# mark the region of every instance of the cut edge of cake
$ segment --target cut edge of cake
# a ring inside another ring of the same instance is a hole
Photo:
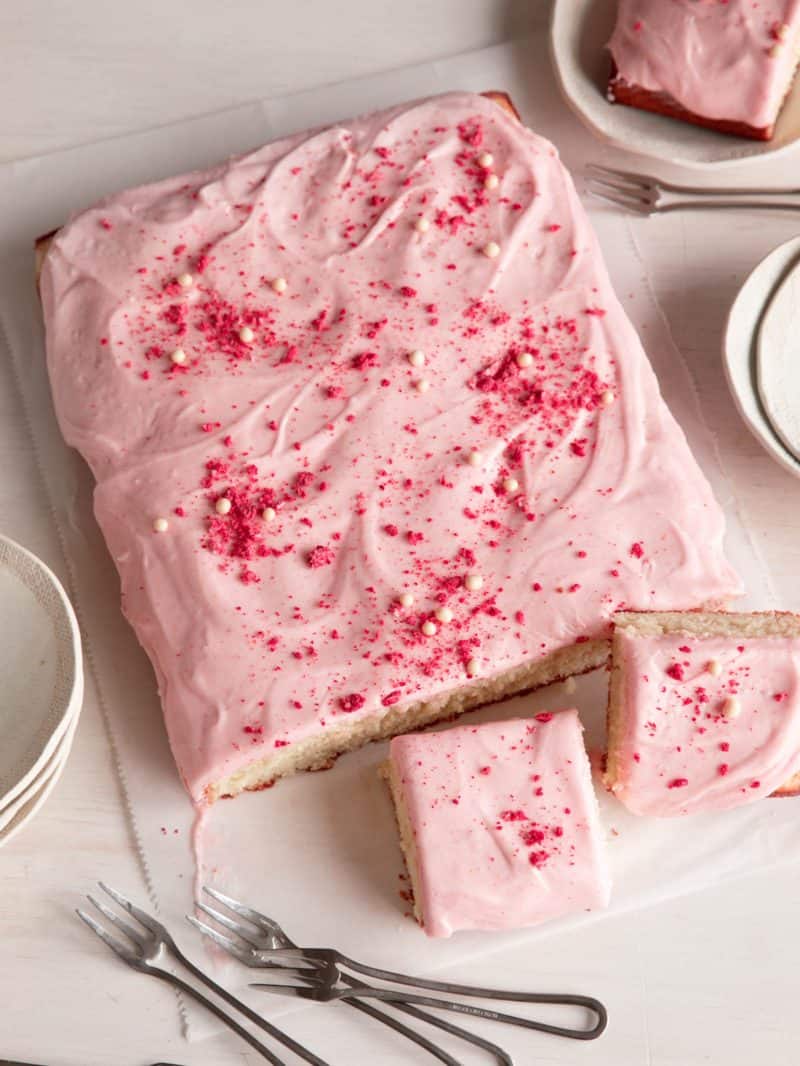
[[[467,711],[540,688],[553,683],[603,667],[608,662],[609,644],[608,639],[598,638],[578,642],[504,672],[476,680],[429,699],[392,707],[384,715],[373,715],[332,728],[326,732],[281,748],[206,788],[206,802],[265,788],[278,779],[300,771],[325,769],[340,755],[359,748],[371,742],[414,731],[437,722],[456,717]]]
[[[396,821],[400,846],[409,880],[409,892],[414,917],[421,928],[425,929],[425,918],[421,900],[419,865],[417,855],[416,843],[409,813],[404,798],[402,787],[394,762],[388,758],[379,768],[379,776],[385,781],[389,791]]]
[[[624,674],[618,636],[621,632],[632,633],[642,637],[655,637],[672,634],[683,634],[696,638],[729,637],[733,638],[800,637],[800,615],[785,611],[772,611],[741,613],[717,611],[621,612],[612,617],[613,631],[611,640],[610,675],[607,715],[607,751],[603,782],[607,790],[614,792],[619,783],[619,765],[618,758],[625,713],[623,704]],[[800,793],[800,772],[787,780],[772,796],[792,796]]]

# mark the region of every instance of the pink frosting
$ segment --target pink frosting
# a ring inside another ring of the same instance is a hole
[[[655,92],[665,92],[692,113],[714,119],[736,121],[761,129],[774,125],[797,64],[800,35],[800,0],[619,0],[617,23],[609,46],[620,77],[627,83]]]
[[[574,911],[607,907],[611,888],[604,838],[578,714],[572,709],[526,719],[455,728],[443,732],[402,736],[391,741],[390,757],[399,778],[414,837],[418,871],[416,888],[427,934],[446,938],[459,929],[495,930],[528,926]]]
[[[444,692],[584,639],[607,634],[607,620],[619,607],[686,608],[738,592],[739,583],[722,555],[723,517],[659,391],[635,332],[614,295],[587,219],[554,148],[486,98],[457,92],[277,142],[212,169],[115,195],[68,224],[55,239],[42,273],[49,370],[63,436],[84,454],[97,479],[95,510],[122,579],[124,609],[156,668],[172,749],[192,796],[252,761],[328,729]],[[499,186],[485,189],[485,151],[491,152]],[[220,495],[232,502],[227,516],[214,510]],[[468,573],[483,578],[480,590],[464,586]],[[425,351],[424,367],[407,360],[416,348]],[[450,623],[433,618],[442,606],[453,612]],[[491,240],[500,247],[495,259],[482,252]],[[166,533],[152,529],[159,516],[170,522]],[[170,361],[178,345],[186,354],[185,364]],[[279,276],[288,282],[281,295],[270,284]]]
[[[625,679],[623,721],[624,732],[617,752],[620,782],[613,791],[630,810],[641,815],[670,816],[737,807],[768,796],[800,769],[800,639],[771,637],[698,639],[678,634],[650,637],[623,634],[619,635]],[[707,666],[715,661],[722,668],[717,677]]]

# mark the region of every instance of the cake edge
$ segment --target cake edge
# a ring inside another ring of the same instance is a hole
[[[736,120],[716,119],[694,112],[686,108],[667,92],[650,90],[629,82],[619,74],[616,65],[613,61],[607,84],[607,98],[609,102],[660,115],[727,135],[767,142],[773,137],[777,120],[768,126],[756,127]],[[793,85],[794,77],[790,80],[779,110],[779,114]]]
[[[454,718],[468,711],[540,688],[606,666],[609,654],[608,638],[594,638],[573,643],[540,658],[528,661],[508,670],[455,688],[429,699],[392,707],[386,713],[362,718],[351,724],[346,722],[325,732],[276,750],[269,756],[252,762],[229,776],[205,786],[204,801],[211,804],[221,798],[232,798],[244,791],[255,791],[269,787],[277,780],[300,771],[326,769],[341,755],[370,743],[413,731],[443,720]]]
[[[399,842],[409,880],[409,889],[414,918],[426,933],[420,881],[419,865],[417,855],[416,842],[410,818],[395,765],[390,756],[378,769],[378,776],[385,781],[392,802],[398,833]]]
[[[800,614],[787,611],[729,612],[703,610],[684,612],[619,612],[612,617],[613,629],[610,650],[610,682],[606,717],[607,733],[607,748],[603,781],[604,787],[613,794],[621,785],[619,760],[618,755],[625,718],[623,702],[624,670],[619,649],[618,633],[626,629],[634,629],[640,636],[655,636],[680,633],[695,637],[725,636],[754,637],[800,637]],[[771,793],[769,798],[785,798],[800,794],[800,771]]]

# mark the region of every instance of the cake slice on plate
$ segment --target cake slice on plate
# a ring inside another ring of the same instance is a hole
[[[446,937],[462,929],[496,930],[530,926],[570,912],[602,908],[608,905],[611,883],[599,812],[577,711],[570,709],[523,719],[452,728],[446,731],[397,737],[391,743],[389,760],[383,771],[388,778],[413,891],[415,915],[429,936]]]
[[[622,613],[615,616],[608,718],[607,786],[634,814],[668,816],[734,808],[770,795],[787,795],[800,791],[800,616],[783,612],[753,613],[676,612],[670,613]]]
[[[120,574],[124,609],[156,669],[170,743],[187,788],[197,803],[267,785],[284,774],[325,765],[341,752],[606,663],[610,616],[621,607],[683,609],[724,601],[740,588],[723,554],[723,515],[665,403],[638,339],[612,289],[594,234],[554,146],[523,127],[505,98],[451,92],[275,142],[214,167],[116,194],[74,218],[49,241],[40,277],[51,388],[63,435],[86,458],[97,480],[94,510]]]
[[[607,92],[610,100],[730,134],[762,140],[771,140],[777,119],[795,75],[800,43],[800,0],[654,0],[619,0],[617,22],[609,44],[613,65]]]

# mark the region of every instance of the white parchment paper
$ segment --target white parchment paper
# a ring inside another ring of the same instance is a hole
[[[249,976],[205,951],[182,917],[191,908],[194,873],[191,845],[193,813],[174,768],[161,719],[153,672],[119,611],[119,582],[92,516],[92,481],[81,459],[63,444],[52,411],[45,369],[40,313],[33,283],[32,241],[107,192],[206,164],[291,131],[415,97],[456,88],[509,91],[527,124],[552,139],[572,168],[607,154],[576,122],[558,96],[543,42],[539,37],[403,71],[248,106],[169,127],[0,168],[0,322],[26,409],[51,509],[41,520],[55,524],[64,556],[64,571],[81,619],[90,666],[89,698],[101,701],[154,906],[189,953],[214,968],[233,986],[241,988]],[[273,789],[216,805],[205,828],[201,876],[275,916],[301,944],[329,945],[383,965],[423,973],[585,922],[602,920],[602,915],[580,915],[534,930],[497,935],[463,934],[444,942],[429,941],[408,917],[400,895],[402,866],[389,802],[375,772],[386,751],[382,744],[342,759],[330,772],[289,779]],[[611,911],[616,913],[715,885],[723,879],[786,862],[800,851],[800,817],[793,801],[762,802],[737,811],[676,821],[633,819],[611,797],[601,797],[616,882]],[[592,213],[616,288],[642,337],[665,394],[728,515],[728,552],[751,591],[743,606],[773,606],[767,571],[755,554],[739,518],[733,489],[724,478],[686,367],[656,303],[628,221],[612,209]],[[582,679],[574,696],[559,686],[469,716],[481,720],[577,703],[586,724],[590,744],[602,745],[605,675]],[[190,1033],[200,1037],[213,1029],[207,1018],[190,1014]],[[288,1009],[282,999],[255,1000],[274,1016]]]

